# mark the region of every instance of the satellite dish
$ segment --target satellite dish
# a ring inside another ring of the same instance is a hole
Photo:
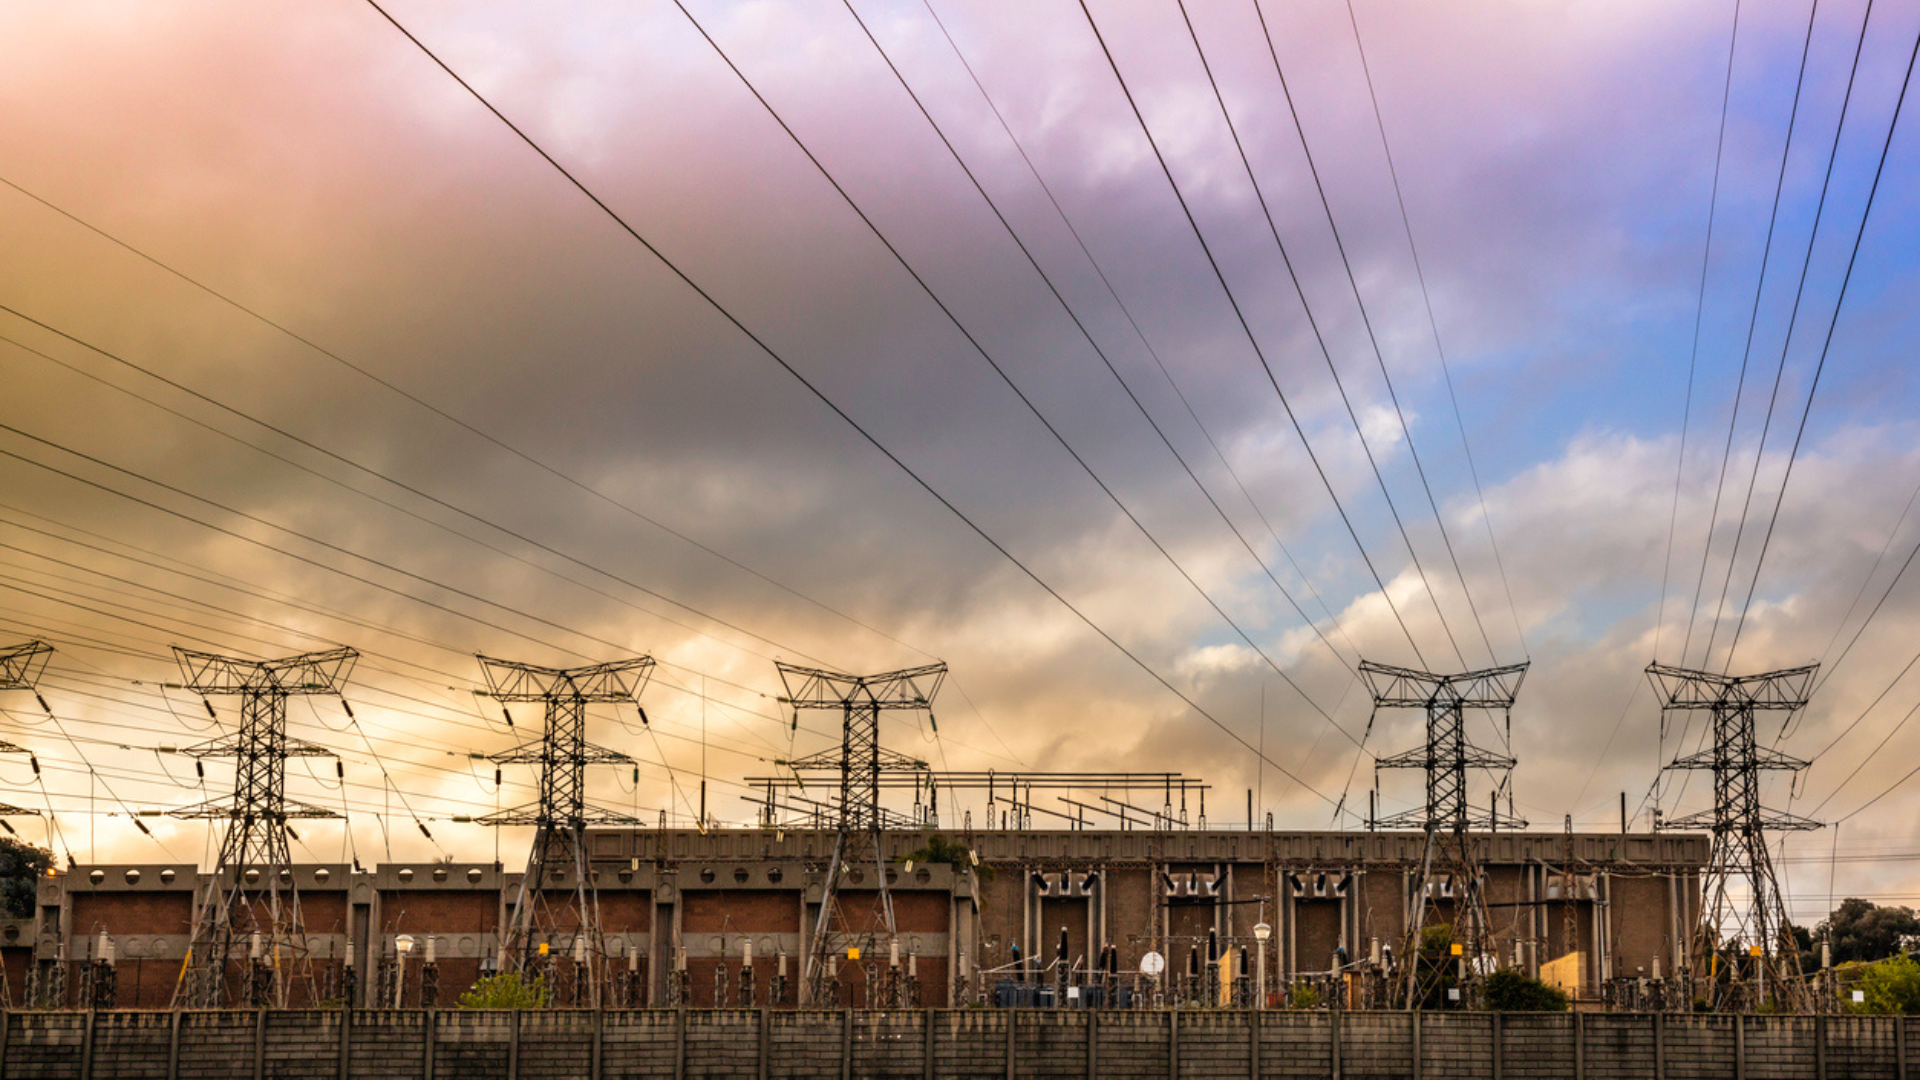
[[[1156,951],[1149,951],[1142,956],[1140,963],[1140,969],[1142,973],[1151,977],[1156,977],[1165,971],[1166,963],[1164,957]]]

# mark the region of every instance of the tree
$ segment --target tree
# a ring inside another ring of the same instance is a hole
[[[1487,977],[1484,986],[1484,1004],[1487,1009],[1497,1011],[1543,1012],[1564,1011],[1569,1008],[1569,999],[1565,993],[1519,971],[1512,969],[1500,969]]]
[[[1818,928],[1832,943],[1835,964],[1877,961],[1899,954],[1907,944],[1920,937],[1920,917],[1910,908],[1895,906],[1881,907],[1862,899],[1848,898]]]
[[[550,994],[544,974],[524,983],[518,973],[509,972],[482,978],[458,998],[461,1009],[543,1009],[548,1003]]]
[[[1879,961],[1868,966],[1853,987],[1863,991],[1864,1001],[1853,1007],[1858,1011],[1881,1014],[1920,1015],[1920,964],[1910,957],[1902,955]]]
[[[38,880],[55,866],[53,852],[10,837],[0,837],[0,904],[8,915],[15,918],[29,918],[33,915]]]

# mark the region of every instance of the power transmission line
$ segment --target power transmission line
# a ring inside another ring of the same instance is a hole
[[[1447,356],[1442,340],[1396,166],[1352,0],[1347,0],[1349,20],[1400,216],[1408,244],[1449,399],[1460,436],[1465,459],[1486,530],[1491,551],[1513,621],[1516,636],[1524,656],[1530,657],[1530,652],[1492,524],[1491,516],[1478,473]],[[1256,12],[1260,11],[1258,0],[1254,0]]]
[[[1335,802],[1289,769],[1267,757],[1095,622],[950,501],[832,399],[672,261],[479,92],[375,0],[367,4],[593,204],[619,228],[640,245],[763,353],[973,532],[1067,610],[1161,686],[1234,741],[1325,802]]]
[[[1742,356],[1743,374],[1751,354],[1764,289],[1798,114],[1819,1],[1813,0],[1810,10],[1774,195],[1751,308],[1749,326]],[[1709,665],[1733,572],[1736,565],[1771,424],[1778,402],[1792,330],[1790,324],[1782,349],[1761,430],[1756,445],[1753,464],[1723,582],[1722,591],[1716,604],[1702,663]],[[1810,250],[1816,234],[1809,234]],[[1835,146],[1841,130],[1836,125]]]
[[[1032,176],[1101,283],[1180,403],[1273,541],[1339,635],[1345,640],[1349,649],[1357,655],[1358,647],[1346,632],[1336,612],[1330,606],[1284,542],[1268,517],[1162,358],[1119,293],[1032,158],[930,0],[922,0],[930,16]],[[1315,622],[1303,614],[1311,626]]]
[[[1162,557],[1238,636],[1252,650],[1328,723],[1341,730],[1349,740],[1358,745],[1358,740],[1339,726],[1326,709],[1305,692],[1266,652],[1253,638],[1192,575],[1185,567],[1125,502],[1111,486],[1072,445],[1030,397],[962,322],[947,304],[931,287],[919,272],[907,260],[806,144],[742,70],[680,0],[674,0],[674,3],[721,60],[736,76],[742,84],[833,189],[926,296],[932,301],[946,319],[962,336],[973,350],[992,370],[1055,441]],[[1106,357],[1096,344],[1094,349],[1105,363]],[[1069,307],[1068,313],[1078,326],[1080,322]],[[1051,280],[1041,270],[1041,276],[1052,289]],[[1024,253],[1027,249],[1015,236],[1015,241]],[[1149,422],[1157,433],[1161,430],[1148,416]],[[1121,380],[1123,387],[1131,397],[1133,391]],[[1055,295],[1064,308],[1066,302],[1055,291]],[[1212,496],[1202,487],[1203,494],[1212,502]],[[989,198],[989,203],[995,214],[1000,214]],[[972,173],[962,163],[963,169],[971,179]],[[1175,457],[1185,466],[1184,460],[1175,451]],[[1091,335],[1085,334],[1089,344],[1094,344]],[[1033,261],[1034,268],[1039,271],[1038,262]],[[1166,444],[1171,451],[1172,445],[1168,440]],[[1139,406],[1144,416],[1144,406]]]
[[[1107,355],[1000,209],[876,37],[849,0],[842,2],[948,152],[1082,336],[1183,471],[1263,573],[1342,666],[1353,669],[1287,589],[1218,502]],[[1296,693],[1312,702],[1310,697],[1286,672],[1267,660],[1268,664]]]
[[[1424,665],[1425,660],[1404,619],[1360,538],[1305,432],[1248,322],[1247,318],[1170,170],[1114,58],[1083,0],[1081,8],[1165,176],[1247,339],[1269,380],[1306,452],[1389,609],[1393,614],[1416,658]]]
[[[1285,101],[1362,322],[1417,474],[1480,636],[1492,662],[1499,663],[1449,534],[1387,367],[1384,356],[1332,210],[1297,109],[1286,80],[1273,38],[1258,0],[1252,0]],[[1183,0],[1178,0],[1182,15],[1211,82],[1214,77]],[[1224,97],[1219,99],[1225,113]]]
[[[1837,326],[1890,150],[1911,81],[1916,59],[1920,59],[1920,33],[1916,33],[1914,44],[1869,191],[1816,366],[1809,387],[1804,408],[1786,464],[1781,483],[1729,648],[1729,667],[1737,649],[1785,498],[1795,462],[1805,434],[1821,376],[1824,372]]]
[[[1203,48],[1189,19],[1186,25],[1205,73],[1270,231],[1317,342],[1344,408],[1388,508],[1449,643],[1462,667],[1467,666],[1464,656],[1446,618],[1385,481],[1379,465],[1319,327],[1291,259],[1280,237],[1269,206]],[[1130,103],[1134,98],[1083,0],[1082,7]],[[1143,131],[1149,130],[1135,103],[1134,109]],[[1183,2],[1180,10],[1187,19]]]

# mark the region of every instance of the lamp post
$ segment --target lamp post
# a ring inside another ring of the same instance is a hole
[[[1267,1001],[1265,980],[1267,945],[1272,932],[1271,926],[1262,920],[1254,926],[1253,930],[1257,943],[1255,1008],[1264,1009]]]
[[[393,1007],[397,1009],[403,1007],[405,968],[406,959],[414,947],[415,941],[411,935],[401,934],[395,939],[396,961],[394,987]]]

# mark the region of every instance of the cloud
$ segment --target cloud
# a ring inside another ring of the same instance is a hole
[[[323,703],[298,725],[350,754],[356,845],[431,853],[381,789],[376,751],[429,818],[491,808],[491,773],[470,760],[527,735],[472,702],[476,650],[562,665],[644,650],[667,662],[649,696],[650,732],[601,716],[594,732],[645,759],[637,791],[600,776],[597,798],[682,813],[699,774],[719,789],[831,737],[819,717],[794,730],[775,700],[774,656],[867,671],[945,658],[955,666],[933,751],[952,767],[1173,768],[1265,792],[1283,824],[1320,826],[1369,779],[1356,747],[1370,709],[1347,667],[1360,657],[1446,668],[1533,656],[1513,735],[1521,799],[1540,824],[1605,822],[1618,791],[1645,792],[1665,752],[1639,669],[1685,642],[1696,579],[1705,582],[1691,651],[1727,649],[1720,580],[1736,617],[1780,474],[1789,395],[1761,466],[1734,574],[1724,577],[1758,429],[1745,409],[1704,576],[1700,571],[1750,279],[1783,115],[1768,73],[1797,59],[1796,14],[1761,13],[1744,22],[1688,453],[1675,513],[1673,482],[1728,26],[1722,13],[1658,4],[1357,7],[1425,278],[1417,279],[1344,11],[1263,7],[1341,236],[1337,248],[1251,12],[1197,7],[1195,21],[1316,321],[1309,325],[1176,13],[1122,4],[1097,13],[1262,351],[1251,349],[1076,7],[936,7],[1127,309],[1122,314],[923,9],[861,11],[1114,367],[1114,381],[841,8],[775,4],[694,7],[716,39],[1085,464],[1077,463],[879,244],[675,9],[584,7],[559,20],[503,6],[404,7],[395,13],[783,358],[985,532],[1146,664],[1319,793],[1257,769],[1245,747],[1175,698],[910,479],[367,11],[328,8],[273,17],[219,2],[157,9],[102,3],[6,12],[0,33],[27,45],[0,76],[5,177],[218,288],[459,421],[424,410],[9,190],[0,189],[1,301],[339,456],[330,457],[8,317],[0,331],[137,396],[0,344],[15,375],[2,421],[129,472],[4,435],[0,448],[229,531],[221,532],[14,460],[3,464],[10,632],[54,636],[63,651],[51,694],[110,745],[87,750],[135,803],[167,805],[188,795],[150,767],[153,725],[186,739],[152,690],[174,641],[268,655],[344,640],[368,653],[354,686],[373,751]],[[1899,361],[1910,256],[1885,255],[1850,307],[1740,643],[1741,666],[1837,655],[1898,564],[1870,571],[1917,470]],[[1903,581],[1785,746],[1816,752],[1892,679],[1915,616]],[[1810,795],[1865,761],[1834,809],[1891,780],[1901,740],[1866,756],[1907,704],[1899,688],[1809,775]],[[1845,35],[1821,24],[1809,124],[1836,113]],[[1377,340],[1448,530],[1434,520],[1373,352]],[[1383,498],[1327,365],[1339,370],[1393,500]],[[1911,196],[1889,190],[1878,244],[1897,254]],[[1369,750],[1412,745],[1417,717],[1377,721]],[[134,855],[149,841],[108,827],[98,850]],[[491,839],[443,820],[435,834],[467,849]],[[1136,322],[1206,431],[1196,426],[1131,325]],[[256,445],[247,446],[153,409],[143,396]],[[1795,349],[1785,386],[1804,394],[1809,357]],[[1454,382],[1442,382],[1428,296]],[[1129,390],[1186,460],[1167,454]],[[1471,436],[1484,512],[1458,434]],[[78,769],[78,745],[43,754]]]

